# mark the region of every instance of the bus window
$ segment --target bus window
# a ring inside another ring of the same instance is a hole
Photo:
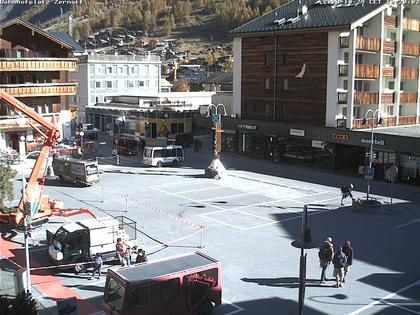
[[[163,157],[162,154],[163,153],[161,149],[156,149],[158,150],[154,150],[153,157],[154,158],[158,158]]]
[[[183,157],[183,150],[181,148],[177,148],[176,151],[176,156],[179,157]]]
[[[74,174],[81,175],[85,175],[84,165],[80,164],[78,164],[72,163],[71,166],[71,173]]]
[[[129,293],[128,298],[128,307],[136,306],[139,307],[143,307],[148,305],[148,301],[149,291],[147,286],[142,286],[144,287],[136,288],[132,288]]]
[[[168,301],[175,298],[179,296],[180,292],[180,282],[179,278],[176,278],[163,282],[160,283],[160,300],[164,302],[164,301]]]
[[[150,148],[146,148],[144,152],[144,157],[148,158],[152,158],[152,149]]]
[[[105,301],[113,308],[115,308],[115,310],[120,311],[123,309],[124,296],[125,292],[125,288],[115,280],[112,278],[110,278],[109,281],[106,291],[105,297]]]

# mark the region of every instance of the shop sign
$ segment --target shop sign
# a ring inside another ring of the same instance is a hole
[[[375,145],[379,145],[383,146],[385,145],[385,141],[382,139],[378,140],[380,139],[374,139],[373,144]],[[360,143],[363,144],[369,144],[370,146],[371,142],[371,139],[362,139],[364,138],[360,139]]]
[[[305,136],[305,130],[295,129],[290,129],[290,135],[294,136],[298,136],[303,137]]]
[[[350,136],[347,134],[338,133],[334,133],[333,135],[332,133],[332,138],[335,140],[346,141],[350,139]]]
[[[322,150],[325,146],[325,142],[320,140],[312,140],[312,147],[317,148],[321,148]]]
[[[242,124],[238,124],[238,128],[240,129],[253,130],[257,130],[257,125],[250,125]]]
[[[366,179],[370,179],[370,180],[374,178],[374,168],[366,167],[365,166],[364,173],[364,178]]]

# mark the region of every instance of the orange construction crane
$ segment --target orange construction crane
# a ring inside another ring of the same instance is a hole
[[[0,103],[4,103],[12,108],[16,112],[30,119],[27,123],[37,131],[44,138],[44,142],[35,163],[25,187],[24,192],[25,196],[22,195],[17,210],[10,213],[0,213],[0,223],[6,223],[18,225],[23,225],[25,216],[28,215],[27,223],[48,217],[53,215],[62,216],[76,215],[82,213],[87,213],[96,219],[96,216],[88,209],[63,208],[58,206],[62,203],[54,200],[49,200],[48,197],[43,195],[43,191],[45,179],[45,174],[39,179],[43,166],[50,153],[51,148],[60,141],[61,137],[59,132],[54,122],[50,122],[31,108],[4,91],[0,91]],[[67,210],[71,214],[65,214]],[[36,127],[37,123],[41,128]]]

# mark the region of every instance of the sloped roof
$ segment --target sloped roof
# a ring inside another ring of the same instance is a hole
[[[77,41],[72,38],[68,33],[62,32],[49,32],[49,33],[62,41],[66,43],[73,48],[73,52],[78,53],[83,53],[84,51],[84,50]]]
[[[72,46],[65,42],[59,38],[47,32],[46,32],[32,24],[22,19],[19,18],[8,21],[0,26],[0,30],[2,30],[12,26],[16,24],[19,25],[25,26],[27,28],[32,30],[49,39],[70,50],[72,50]]]
[[[233,84],[233,73],[231,72],[221,72],[219,73],[215,73],[207,77],[200,81],[200,83],[205,84]]]
[[[355,22],[376,10],[379,12],[388,4],[384,1],[380,4],[370,4],[368,0],[339,0],[333,1],[336,5],[326,4],[327,0],[293,0],[276,9],[249,22],[231,31],[230,34],[234,36],[249,33],[288,31],[293,30],[303,30],[321,28],[346,28],[350,29],[351,24]],[[300,14],[298,18],[294,21],[289,20],[297,17],[298,8],[304,5],[308,8],[306,16]],[[352,5],[344,5],[345,2],[350,2]],[[284,23],[282,19],[285,19]]]

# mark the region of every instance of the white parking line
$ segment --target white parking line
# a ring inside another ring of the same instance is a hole
[[[412,313],[419,315],[420,315],[420,312],[418,312],[414,310],[409,309],[405,307],[404,306],[389,302],[385,300],[383,300],[383,302],[391,306],[399,308],[409,312]],[[420,305],[419,303],[412,303],[412,304],[410,303],[409,305],[416,305],[414,306]],[[408,304],[403,304],[406,305]]]
[[[233,210],[234,212],[238,212],[246,215],[251,216],[262,219],[267,221],[276,222],[278,221],[275,220],[271,220],[273,219],[266,218],[262,216],[251,213],[249,213],[239,210]]]
[[[393,297],[404,291],[405,291],[414,286],[420,284],[420,280],[417,281],[393,293],[391,293],[384,297],[378,300],[374,301],[369,304],[365,305],[365,306],[358,309],[357,310],[350,313],[348,314],[351,315],[355,315],[359,314],[364,311],[378,304],[379,304],[385,300]]]
[[[237,309],[233,311],[226,314],[223,315],[230,315],[238,313],[244,311],[244,308],[241,307],[225,299],[222,299],[222,301],[223,303],[231,305]]]
[[[184,181],[171,182],[163,184],[162,184],[151,186],[149,187],[153,189],[157,187],[160,187],[172,185],[187,184],[187,183],[184,179]]]
[[[210,190],[214,190],[223,188],[227,188],[223,186],[218,186],[216,187],[209,187],[200,189],[196,189],[188,190],[184,191],[176,192],[176,194],[181,194],[193,192],[206,191]]]
[[[225,199],[237,197],[248,195],[256,194],[257,195],[261,194],[261,192],[247,192],[245,193],[238,194],[223,196],[219,196],[207,199],[198,200],[197,202],[208,201],[210,201],[220,199]]]

